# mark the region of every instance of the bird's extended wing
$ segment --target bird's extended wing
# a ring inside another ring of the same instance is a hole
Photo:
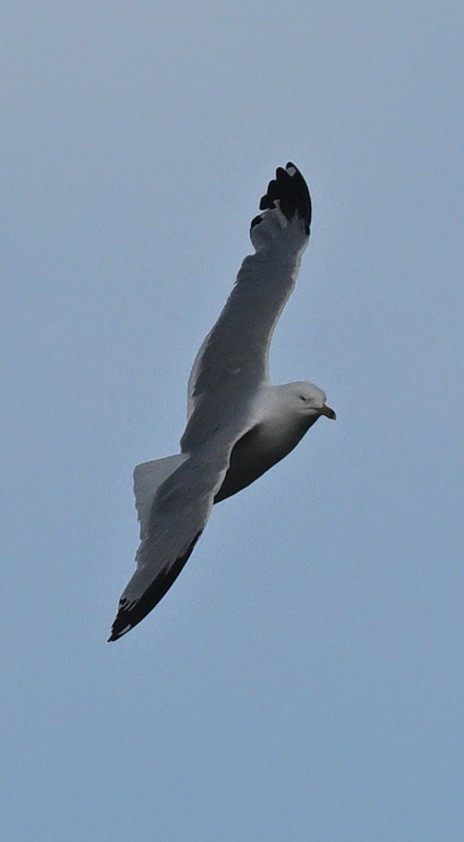
[[[189,422],[181,442],[183,452],[190,451],[209,436],[216,425],[216,407],[222,403],[222,395],[226,392],[230,401],[254,391],[267,379],[269,347],[275,325],[294,286],[302,254],[308,242],[311,208],[309,192],[303,177],[293,164],[288,163],[286,169],[278,168],[276,173],[260,203],[261,214],[252,220],[250,236],[256,252],[245,258],[237,277],[236,283],[218,320],[204,341],[198,353],[189,379],[188,394]]]
[[[222,483],[228,464],[229,453],[232,445],[228,446],[223,442],[218,446],[211,445],[206,452],[187,458],[180,466],[159,488],[147,517],[144,535],[136,556],[137,568],[121,596],[117,613],[109,640],[116,640],[136,625],[152,610],[165,594],[182,570],[206,524],[210,514],[215,493]]]

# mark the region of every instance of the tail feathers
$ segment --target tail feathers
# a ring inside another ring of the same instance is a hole
[[[188,457],[186,454],[177,454],[168,457],[139,464],[133,471],[134,485],[135,503],[140,524],[140,537],[143,541],[147,534],[150,514],[154,498],[158,490],[163,483]]]

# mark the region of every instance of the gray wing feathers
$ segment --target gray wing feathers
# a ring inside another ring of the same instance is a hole
[[[220,485],[228,465],[228,459],[213,458],[209,453],[207,461],[197,456],[188,459],[160,486],[152,505],[145,539],[141,542],[136,558],[138,572],[146,571],[150,581],[160,570],[167,568],[180,556],[185,552],[195,534],[203,530],[210,513],[215,492]],[[127,596],[132,590],[130,582],[123,595]]]
[[[297,217],[289,222],[277,208],[268,212],[260,225],[252,229],[252,239],[257,248],[255,254],[245,257],[238,275],[236,283],[218,320],[204,342],[196,359],[189,381],[189,421],[181,443],[184,452],[194,448],[200,429],[205,440],[218,421],[215,407],[219,407],[221,393],[227,394],[228,406],[234,401],[234,392],[241,401],[253,393],[268,377],[268,354],[274,327],[294,286],[302,255],[308,240],[303,224]]]
[[[228,465],[230,448],[224,446],[208,453],[206,460],[199,454],[187,459],[165,480],[156,493],[151,509],[145,534],[136,555],[137,569],[122,594],[119,603],[118,613],[113,624],[110,640],[115,640],[127,632],[143,619],[162,598],[184,566],[210,515],[215,493],[222,484]]]
[[[310,195],[304,178],[292,162],[288,162],[285,168],[277,168],[275,178],[269,182],[266,192],[259,204],[261,213],[251,221],[250,236],[256,253],[244,259],[234,288],[219,319],[206,338],[197,354],[188,384],[188,419],[193,414],[201,397],[206,391],[214,389],[226,379],[242,378],[244,386],[258,386],[268,375],[268,352],[273,330],[283,308],[294,286],[302,254],[308,242],[312,210]]]

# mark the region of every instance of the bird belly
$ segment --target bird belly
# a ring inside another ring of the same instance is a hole
[[[271,428],[264,423],[256,425],[237,441],[232,450],[228,471],[221,486],[214,499],[214,503],[219,502],[236,493],[249,485],[287,455],[298,443],[317,417],[310,420],[306,418],[300,419],[290,430],[288,426],[284,429],[277,427]]]

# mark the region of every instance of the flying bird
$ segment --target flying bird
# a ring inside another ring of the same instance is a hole
[[[307,381],[271,386],[268,370],[269,347],[276,323],[294,287],[302,255],[308,243],[311,218],[311,200],[304,178],[293,163],[284,168],[279,167],[260,202],[260,213],[251,221],[250,236],[255,252],[244,259],[232,291],[220,316],[198,351],[188,382],[188,418],[178,454],[140,464],[134,469],[134,490],[140,529],[140,544],[136,556],[136,570],[122,594],[109,640],[115,641],[132,629],[157,605],[183,569],[205,527],[214,504],[242,490],[288,454],[322,415],[335,420],[335,412],[327,405],[325,392]]]

